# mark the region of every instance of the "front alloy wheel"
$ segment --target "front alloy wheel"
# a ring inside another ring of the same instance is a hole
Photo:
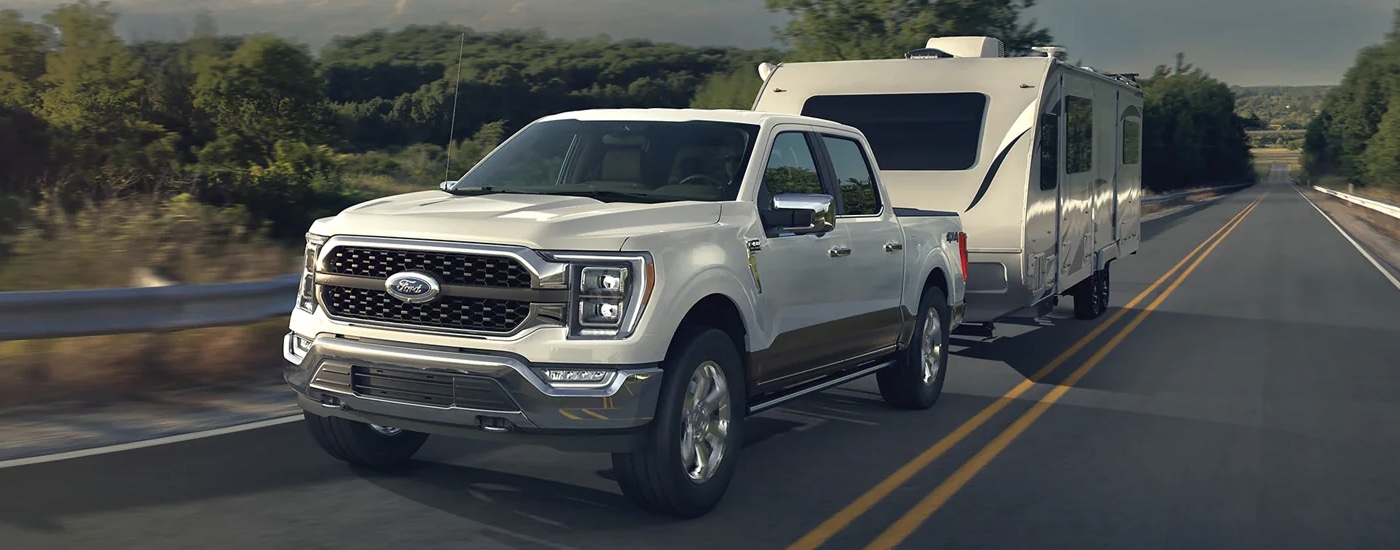
[[[687,474],[693,481],[703,483],[712,478],[725,457],[730,417],[729,398],[729,386],[722,368],[713,361],[705,361],[692,374],[685,399],[685,411],[681,444],[681,458]]]

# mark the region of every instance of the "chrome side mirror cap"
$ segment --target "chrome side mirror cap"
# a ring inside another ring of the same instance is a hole
[[[835,225],[834,196],[823,194],[808,194],[789,193],[777,195],[773,199],[773,208],[769,225],[785,233],[797,235],[820,234],[832,231]]]

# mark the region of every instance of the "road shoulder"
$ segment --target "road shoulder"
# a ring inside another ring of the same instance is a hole
[[[1382,263],[1382,267],[1394,277],[1400,278],[1400,219],[1337,198],[1308,188],[1300,188],[1300,192],[1376,259]]]

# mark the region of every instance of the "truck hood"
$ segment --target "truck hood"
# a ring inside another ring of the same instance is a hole
[[[435,240],[523,246],[535,249],[560,249],[610,251],[620,250],[628,237],[718,223],[722,204],[707,202],[676,202],[659,204],[609,203],[585,197],[514,194],[498,194],[482,196],[453,196],[440,191],[425,191],[376,199],[349,208],[334,217],[318,221],[312,228],[313,233],[324,235],[348,235]]]

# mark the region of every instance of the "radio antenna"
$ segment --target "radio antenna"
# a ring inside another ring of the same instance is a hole
[[[449,180],[451,171],[451,146],[455,138],[455,123],[457,116],[458,102],[464,55],[464,47],[467,34],[465,29],[462,34],[459,50],[458,68],[456,82],[454,90],[454,98],[450,125],[449,130],[449,139],[446,148],[446,163],[444,181]]]

